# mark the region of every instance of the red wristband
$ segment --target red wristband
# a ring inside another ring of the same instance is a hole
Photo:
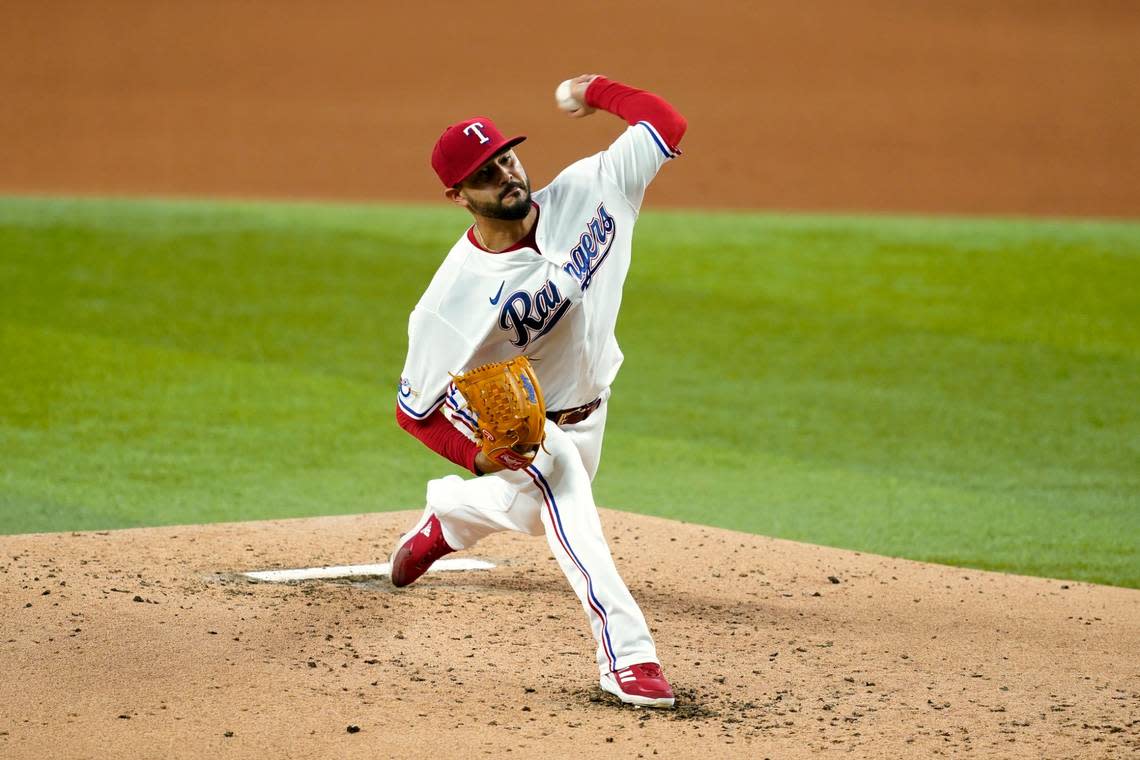
[[[414,419],[397,406],[395,416],[400,427],[418,439],[426,446],[450,461],[478,475],[475,465],[476,456],[481,449],[480,445],[470,440],[445,417],[441,410],[437,410],[422,421]]]
[[[585,94],[587,105],[615,114],[632,125],[642,121],[648,121],[675,152],[679,143],[687,129],[687,121],[673,106],[658,95],[600,76],[590,82]]]

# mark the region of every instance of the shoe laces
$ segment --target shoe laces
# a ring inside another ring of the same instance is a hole
[[[618,672],[630,671],[637,677],[642,678],[661,679],[664,677],[661,667],[655,663],[647,663],[643,664],[635,665]]]

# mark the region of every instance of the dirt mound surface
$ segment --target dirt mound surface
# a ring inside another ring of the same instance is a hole
[[[661,712],[618,706],[598,689],[587,622],[542,539],[501,534],[460,555],[491,560],[494,570],[433,574],[398,592],[383,578],[277,584],[248,581],[245,570],[384,562],[392,543],[419,515],[413,512],[225,525],[5,537],[0,564],[0,652],[6,671],[0,690],[0,756],[7,758],[130,756],[259,758],[266,757],[500,756],[651,757],[804,757],[828,748],[858,751],[859,756],[1115,758],[1140,750],[1140,591],[919,564],[607,511],[602,514],[617,562],[652,626],[663,663],[678,692],[677,710]]]

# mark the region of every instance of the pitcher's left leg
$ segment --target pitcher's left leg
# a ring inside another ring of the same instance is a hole
[[[656,650],[645,619],[614,564],[599,518],[591,490],[590,479],[577,449],[567,434],[552,423],[547,423],[546,451],[539,453],[533,464],[523,471],[504,475],[513,480],[529,479],[530,492],[541,502],[541,517],[552,552],[583,606],[598,644],[596,655],[600,672],[607,673],[640,663],[658,663]]]

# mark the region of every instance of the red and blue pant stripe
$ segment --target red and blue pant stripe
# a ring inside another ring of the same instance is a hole
[[[590,607],[602,622],[602,631],[601,642],[611,670],[616,670],[616,659],[610,639],[607,613],[595,594],[592,579],[585,567],[571,547],[562,524],[560,513],[552,490],[542,474],[535,466],[528,466],[526,471],[541,492],[556,535],[561,546],[584,577],[587,585],[587,601]]]

